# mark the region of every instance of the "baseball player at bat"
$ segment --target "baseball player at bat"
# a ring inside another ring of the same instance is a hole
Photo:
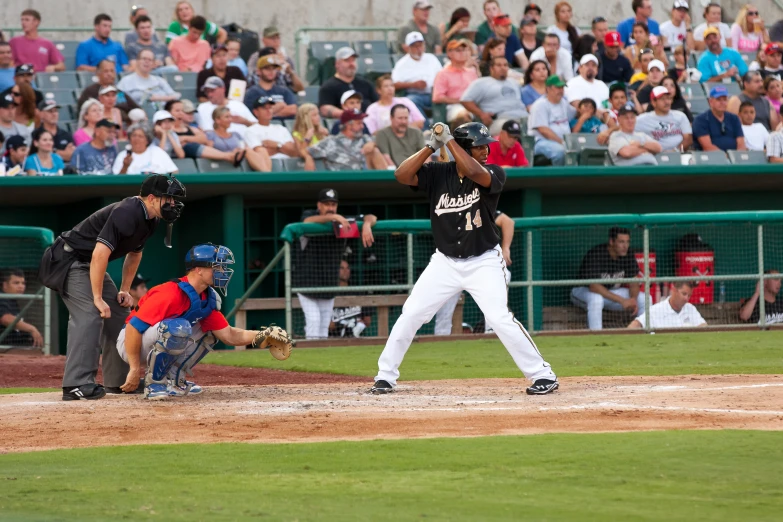
[[[395,324],[378,362],[379,370],[371,391],[377,395],[393,392],[400,374],[399,367],[418,329],[430,320],[446,301],[464,290],[469,292],[485,316],[487,325],[494,330],[520,369],[534,383],[525,391],[532,395],[549,394],[558,388],[558,381],[550,366],[543,358],[526,330],[509,309],[506,282],[506,264],[499,242],[499,233],[494,220],[499,197],[506,179],[505,171],[499,166],[486,164],[490,144],[493,140],[484,124],[473,122],[458,126],[453,137],[444,123],[435,124],[430,140],[424,148],[403,162],[394,173],[398,182],[425,193],[430,203],[431,221],[436,249],[425,271],[421,274],[403,308],[402,314]],[[446,147],[456,161],[425,163],[428,158],[442,147]]]
[[[269,346],[271,354],[280,360],[290,356],[291,340],[283,329],[274,326],[258,331],[245,330],[231,327],[220,310],[221,300],[216,289],[225,295],[234,270],[228,266],[234,263],[233,253],[227,247],[206,243],[191,247],[185,258],[187,274],[182,278],[153,287],[140,301],[138,310],[132,312],[117,340],[117,351],[130,368],[125,384],[121,387],[124,392],[131,393],[140,385],[140,361],[146,360],[147,368],[143,383],[145,398],[153,400],[202,394],[202,386],[186,379],[193,367],[209,353],[219,341],[232,346],[252,345],[261,348]]]

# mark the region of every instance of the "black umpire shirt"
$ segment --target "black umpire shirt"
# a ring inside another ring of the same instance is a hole
[[[634,254],[629,253],[625,256],[614,259],[610,256],[608,243],[598,245],[589,250],[583,259],[580,269],[578,279],[611,279],[634,278],[639,274],[640,270]],[[619,287],[620,285],[605,284],[604,286],[608,289],[615,287]]]
[[[66,243],[74,250],[80,261],[89,262],[97,242],[101,242],[112,251],[109,257],[110,261],[120,258],[131,252],[140,252],[144,247],[145,243],[153,234],[158,223],[158,218],[150,218],[141,199],[134,197],[130,197],[118,202],[107,206],[99,210],[77,225],[71,230],[60,234]]]
[[[466,177],[461,179],[457,172],[456,162],[431,162],[422,166],[418,173],[418,187],[411,188],[425,191],[430,202],[431,222],[436,248],[444,255],[455,258],[466,258],[479,255],[499,245],[499,232],[495,224],[495,218],[499,197],[506,180],[506,172],[498,165],[484,165],[491,176],[491,186],[485,188]]]

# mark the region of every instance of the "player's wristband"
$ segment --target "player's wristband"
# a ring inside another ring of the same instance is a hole
[[[425,147],[430,148],[433,154],[434,152],[435,154],[436,150],[432,145],[428,144],[426,144]]]

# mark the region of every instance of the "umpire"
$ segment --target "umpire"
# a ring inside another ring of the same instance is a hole
[[[62,233],[44,254],[38,275],[44,284],[60,294],[69,312],[67,355],[63,381],[63,400],[98,400],[108,393],[122,393],[120,387],[125,381],[129,366],[120,357],[116,349],[116,340],[134,303],[129,289],[142,257],[142,251],[146,242],[154,233],[160,219],[172,224],[179,217],[184,205],[180,200],[186,196],[185,188],[176,178],[152,174],[143,181],[139,196],[130,197],[100,209],[70,230]],[[108,263],[125,255],[120,291],[106,272]],[[105,388],[95,382],[101,351],[103,355],[102,365]]]

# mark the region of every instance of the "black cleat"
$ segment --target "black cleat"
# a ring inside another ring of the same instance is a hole
[[[103,386],[96,384],[86,384],[74,387],[64,387],[62,401],[89,400],[97,400],[102,398],[106,395],[106,391]]]
[[[104,387],[106,393],[111,394],[126,394],[120,387]],[[127,394],[142,394],[144,389],[144,380],[143,378],[139,380],[139,385],[136,390]]]
[[[385,394],[392,393],[394,390],[393,386],[385,380],[377,380],[371,389],[371,393],[376,394]]]
[[[548,394],[553,392],[559,388],[559,384],[557,380],[539,379],[534,382],[532,386],[531,386],[526,389],[526,393],[529,395],[543,395]]]

